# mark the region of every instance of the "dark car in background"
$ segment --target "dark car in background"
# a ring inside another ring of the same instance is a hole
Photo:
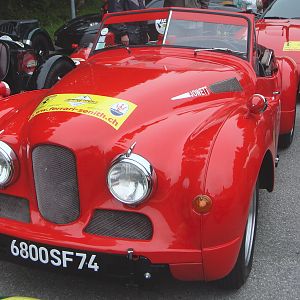
[[[7,34],[13,38],[13,39],[23,43],[24,44],[29,46],[34,49],[37,53],[46,55],[50,53],[49,52],[54,50],[54,47],[51,38],[48,33],[48,32],[41,28],[39,24],[38,20],[32,19],[34,20],[0,20],[0,31],[2,35]]]
[[[100,14],[91,14],[82,16],[72,19],[59,28],[54,34],[55,46],[62,48],[65,52],[70,53],[76,48],[80,45],[82,47],[88,46],[88,45],[93,39],[97,33],[99,29],[101,19],[103,15],[99,13]]]
[[[39,56],[32,47],[17,40],[13,40],[13,37],[9,35],[0,32],[0,63],[1,67],[0,76],[0,81],[2,80],[7,83],[12,93],[17,93],[21,91],[26,90],[30,79],[34,71],[38,64]]]
[[[16,35],[0,32],[0,90],[6,90],[0,93],[3,96],[11,93],[14,94],[27,90],[49,88],[59,80],[75,66],[71,59],[64,57],[62,62],[62,57],[56,54],[46,55],[42,50],[38,51],[31,46],[20,41]]]

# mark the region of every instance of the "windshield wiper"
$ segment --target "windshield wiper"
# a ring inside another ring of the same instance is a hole
[[[194,50],[194,56],[198,56],[197,55],[198,52],[207,51],[226,52],[224,53],[234,54],[239,56],[246,57],[246,53],[234,50],[227,48],[199,48]]]

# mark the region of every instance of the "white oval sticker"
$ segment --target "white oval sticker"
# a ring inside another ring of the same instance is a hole
[[[164,33],[166,26],[166,19],[159,19],[155,21],[155,25],[156,29],[159,34],[164,34]]]
[[[107,35],[107,34],[109,30],[108,28],[103,28],[101,31],[101,35]]]

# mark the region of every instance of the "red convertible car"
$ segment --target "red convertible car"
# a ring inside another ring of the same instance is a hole
[[[106,15],[88,60],[80,64],[50,89],[27,92],[2,99],[0,114],[1,129],[0,152],[0,257],[19,263],[63,270],[122,276],[132,274],[147,279],[154,278],[161,273],[167,272],[177,279],[210,281],[219,279],[226,287],[238,288],[245,282],[251,270],[256,229],[259,189],[273,190],[279,133],[283,133],[280,124],[281,110],[294,99],[297,75],[293,61],[285,57],[275,57],[273,51],[255,43],[254,16],[229,12],[173,8],[164,8]],[[155,24],[158,33],[154,39],[132,44],[139,36],[147,37],[148,24]],[[120,45],[120,34],[129,33],[129,46]]]
[[[299,75],[300,73],[300,4],[298,0],[289,0],[288,3],[284,0],[277,0],[268,8],[256,25],[258,41],[263,44],[269,46],[274,49],[276,55],[284,55],[292,57],[297,63]]]
[[[258,21],[256,25],[257,37],[259,43],[274,50],[276,56],[289,56],[296,62],[297,66],[299,82],[298,83],[298,91],[299,93],[300,81],[300,4],[299,0],[276,0],[272,4]],[[282,122],[284,122],[288,119],[290,119],[292,115],[295,115],[296,106],[291,102],[291,106],[287,108],[286,112],[283,113]],[[288,144],[292,141],[294,130],[289,132],[286,128],[285,140],[285,144]],[[300,95],[298,94],[300,100]]]

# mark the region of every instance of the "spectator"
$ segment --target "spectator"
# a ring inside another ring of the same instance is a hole
[[[181,7],[196,8],[208,8],[209,2],[209,0],[165,0],[164,7],[177,6]]]
[[[143,22],[130,22],[132,23],[127,23],[112,25],[111,29],[116,35],[117,40],[119,40],[123,45],[128,46],[129,44],[134,45],[143,44],[147,42],[149,38],[147,33],[148,31],[147,24]],[[120,12],[134,10],[145,9],[145,0],[108,0],[108,12]]]

